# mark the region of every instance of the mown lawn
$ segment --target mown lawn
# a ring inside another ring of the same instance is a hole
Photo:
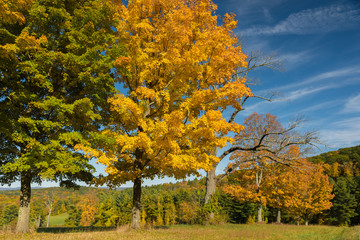
[[[234,239],[253,240],[263,239],[290,240],[302,240],[306,239],[317,240],[360,240],[360,227],[353,227],[349,228],[345,227],[313,226],[276,225],[254,224],[243,225],[225,224],[227,225],[209,226],[200,226],[196,225],[190,226],[182,225],[172,226],[168,228],[157,228],[137,230],[130,230],[126,227],[122,227],[115,231],[97,232],[49,233],[33,233],[22,235],[10,233],[0,233],[0,239],[13,240],[17,239],[32,240],[43,239],[60,240],[114,240],[122,239],[170,240],[213,239],[230,240]]]
[[[50,226],[64,226],[65,224],[65,219],[70,215],[67,213],[63,213],[65,214],[62,214],[54,216],[50,216]]]

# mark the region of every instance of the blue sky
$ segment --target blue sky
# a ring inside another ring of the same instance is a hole
[[[251,101],[238,119],[240,122],[252,112],[267,113],[278,116],[285,126],[288,121],[299,115],[305,116],[308,121],[303,125],[303,129],[315,130],[319,131],[321,140],[329,146],[324,151],[353,146],[360,144],[360,1],[340,0],[314,1],[304,0],[300,1],[270,0],[214,0],[218,7],[218,13],[222,15],[226,12],[234,12],[238,21],[238,31],[244,39],[244,52],[259,51],[269,55],[275,55],[284,60],[283,71],[261,70],[253,72],[250,76],[258,80],[259,84],[251,89],[255,94],[262,95],[272,91],[279,93],[278,100],[271,103],[260,101]]]
[[[278,100],[271,103],[253,100],[248,102],[245,110],[238,116],[237,121],[241,122],[248,116],[254,112],[264,114],[269,113],[278,117],[285,124],[300,115],[305,116],[308,121],[302,126],[302,130],[317,130],[320,134],[320,139],[329,146],[322,150],[327,151],[360,144],[360,1],[342,0],[301,0],[213,0],[218,6],[217,15],[224,15],[227,11],[235,14],[238,21],[238,32],[244,39],[244,52],[259,51],[268,55],[275,55],[284,61],[283,67],[286,71],[261,70],[250,73],[250,77],[257,80],[259,84],[251,88],[256,95],[264,95],[270,92],[279,92]],[[145,184],[155,184],[172,181],[168,178],[154,181],[146,181]],[[221,172],[227,164],[226,160],[219,165],[217,173]],[[45,183],[41,186],[55,186],[55,183]],[[96,164],[98,171],[102,172],[103,168]],[[132,187],[131,182],[121,187]],[[19,184],[13,184],[16,188]]]

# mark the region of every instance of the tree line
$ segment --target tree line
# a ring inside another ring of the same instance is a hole
[[[324,171],[314,170],[309,180],[309,171],[300,179],[301,172],[293,168],[282,169],[282,174],[272,175],[268,174],[263,183],[268,187],[261,186],[261,192],[256,190],[256,182],[253,177],[256,169],[242,170],[224,179],[218,187],[211,204],[204,205],[205,189],[205,178],[153,186],[143,187],[142,207],[140,221],[141,225],[203,224],[228,222],[235,223],[250,223],[262,221],[266,223],[278,223],[278,209],[281,208],[281,223],[299,224],[305,224],[306,220],[311,224],[341,225],[345,226],[356,225],[360,223],[359,217],[360,169],[358,164],[360,151],[360,146],[345,148],[308,158],[307,165],[320,162]],[[41,226],[45,227],[48,211],[46,207],[46,200],[52,191],[56,197],[52,213],[54,215],[69,213],[66,223],[67,226],[117,226],[131,223],[132,193],[131,189],[124,189],[119,191],[82,187],[78,190],[60,188],[42,189],[35,190],[34,197],[32,201],[31,224],[35,226],[40,215],[43,222]],[[284,200],[288,197],[292,200],[308,187],[308,193],[320,194],[316,191],[326,187],[326,185],[317,185],[313,183],[322,179],[320,173],[328,178],[333,188],[330,194],[334,196],[330,200],[331,206],[329,210],[325,204],[322,211],[318,211],[319,205],[314,195],[306,200],[304,196],[291,204],[280,206],[278,200],[280,190],[274,182],[279,183],[283,175],[284,184],[293,185],[280,197]],[[0,222],[2,226],[16,224],[17,208],[16,202],[17,193],[10,191],[3,191],[0,205]],[[259,207],[256,201],[260,194],[263,201],[261,206],[262,214],[259,220]],[[229,193],[229,186],[238,186],[236,194]],[[214,212],[214,218],[209,218],[209,212]],[[289,173],[295,181],[289,181]],[[307,220],[304,214],[308,211]],[[313,182],[308,186],[307,182]],[[274,189],[278,190],[274,195]],[[246,191],[245,195],[241,190]],[[244,184],[245,180],[249,184]]]

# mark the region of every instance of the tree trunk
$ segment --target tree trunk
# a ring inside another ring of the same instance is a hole
[[[36,228],[39,228],[41,225],[41,215],[39,215],[36,221]]]
[[[205,203],[206,204],[210,201],[212,197],[215,193],[216,187],[216,177],[215,173],[216,169],[216,166],[214,166],[213,169],[207,172],[206,183]]]
[[[261,223],[262,223],[262,204],[260,203],[258,203],[258,210],[257,208],[258,212],[258,221],[256,222]]]
[[[209,203],[215,193],[216,187],[216,177],[215,173],[216,169],[216,166],[214,166],[211,170],[207,172],[206,185],[205,199],[204,204],[205,204]],[[209,220],[213,220],[214,218],[214,213],[213,211],[209,213],[208,218]]]
[[[140,221],[141,195],[141,178],[137,177],[134,181],[133,192],[133,204],[132,213],[131,228],[135,229],[140,228]]]
[[[50,218],[52,210],[52,203],[49,207],[49,211],[47,221],[47,229],[49,226]]]
[[[308,226],[308,214],[305,214],[305,226]]]
[[[17,234],[18,233],[25,233],[29,232],[29,227],[30,209],[31,189],[31,178],[28,173],[21,173],[21,179],[20,200],[20,204],[18,218],[16,229]]]
[[[279,208],[277,208],[277,223],[281,223],[281,209]]]

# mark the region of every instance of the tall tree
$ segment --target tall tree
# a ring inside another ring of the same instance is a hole
[[[63,185],[72,186],[75,179],[90,180],[93,168],[82,154],[73,150],[76,144],[85,141],[84,134],[88,131],[95,130],[101,119],[99,114],[107,109],[106,100],[115,92],[114,79],[111,73],[113,51],[118,56],[120,52],[114,33],[116,10],[111,2],[96,0],[40,0],[18,0],[1,2],[0,16],[7,16],[0,19],[1,36],[0,41],[0,157],[0,183],[7,184],[20,180],[21,184],[20,207],[16,232],[28,232],[29,222],[31,187],[32,182],[40,183],[43,179],[59,181]]]
[[[282,164],[290,166],[293,163],[294,157],[291,151],[292,146],[298,145],[303,147],[302,148],[304,152],[307,148],[305,146],[311,145],[317,142],[316,132],[309,132],[302,134],[296,132],[295,130],[303,120],[299,119],[289,124],[289,126],[285,128],[276,117],[269,114],[264,115],[253,113],[244,122],[245,129],[239,133],[235,135],[233,145],[221,155],[219,156],[220,160],[231,153],[231,161],[224,173],[216,178],[215,173],[207,174],[207,185],[205,199],[205,203],[210,199],[215,190],[216,183],[220,181],[237,169],[242,166],[251,163],[253,166],[262,167],[270,163]],[[261,183],[261,179],[263,168],[259,168],[257,180]],[[260,160],[263,164],[258,164]]]
[[[182,178],[201,169],[209,170],[219,158],[208,154],[212,149],[223,147],[232,139],[224,136],[230,131],[238,132],[241,128],[240,124],[226,122],[221,112],[229,107],[241,111],[240,99],[251,94],[243,78],[233,78],[236,69],[246,66],[245,57],[232,31],[237,26],[233,16],[226,14],[222,20],[222,25],[218,25],[218,18],[214,13],[217,6],[209,0],[132,0],[122,7],[120,24],[116,27],[120,36],[126,45],[128,55],[117,59],[117,68],[124,91],[109,100],[112,112],[112,122],[104,129],[100,135],[94,136],[94,146],[79,146],[79,148],[106,166],[108,175],[103,181],[114,185],[133,180],[133,204],[132,227],[138,229],[140,217],[141,185],[143,179],[167,176]]]
[[[303,217],[306,226],[308,225],[309,219],[312,215],[317,214],[327,209],[331,208],[332,204],[330,200],[335,196],[332,193],[332,184],[329,183],[329,179],[327,175],[324,175],[322,165],[309,162],[305,159],[299,161],[299,168],[293,168],[288,170],[292,172],[286,176],[288,176],[287,187],[285,190],[287,196],[285,200],[285,206],[287,207],[287,211],[298,217]]]
[[[351,219],[359,214],[356,211],[357,204],[356,195],[350,190],[354,189],[353,185],[356,184],[351,177],[339,177],[336,182],[334,186],[334,194],[335,196],[332,202],[334,206],[330,210],[330,219],[333,224],[340,225],[349,226],[351,223]]]

